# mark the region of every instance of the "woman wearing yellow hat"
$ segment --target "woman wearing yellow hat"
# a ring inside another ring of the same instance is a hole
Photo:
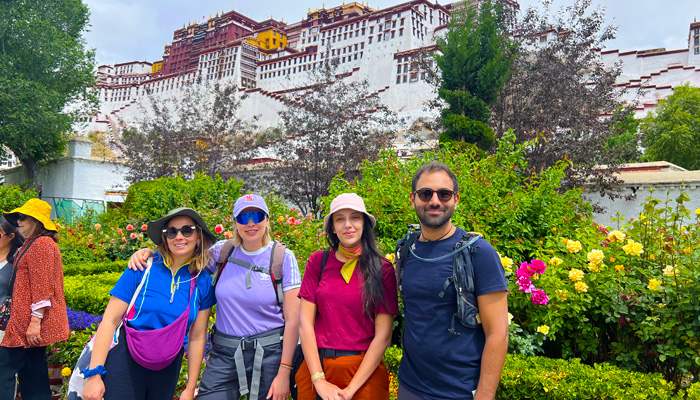
[[[5,219],[18,228],[19,233],[26,237],[26,242],[18,249],[14,258],[13,273],[10,286],[11,305],[9,319],[3,320],[0,315],[0,328],[6,331],[0,347],[0,399],[13,399],[15,374],[18,375],[23,400],[48,399],[51,395],[49,384],[46,354],[46,346],[58,342],[67,340],[69,333],[66,305],[64,295],[62,261],[57,244],[59,240],[56,225],[50,220],[51,205],[39,199],[31,199],[23,206],[4,214]]]

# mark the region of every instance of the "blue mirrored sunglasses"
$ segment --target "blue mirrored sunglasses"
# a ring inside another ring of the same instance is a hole
[[[256,224],[264,221],[267,216],[263,211],[252,211],[246,212],[241,213],[236,217],[236,221],[240,224],[245,225],[251,220]]]

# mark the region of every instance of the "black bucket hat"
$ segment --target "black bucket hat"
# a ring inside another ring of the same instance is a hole
[[[159,245],[162,243],[162,231],[169,221],[174,218],[180,216],[185,216],[189,217],[201,228],[204,235],[208,238],[211,243],[215,243],[218,239],[211,232],[201,216],[193,209],[185,207],[182,207],[171,210],[166,216],[148,223],[147,230],[148,236],[154,244]]]

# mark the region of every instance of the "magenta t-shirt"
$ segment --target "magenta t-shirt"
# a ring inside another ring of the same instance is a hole
[[[323,251],[318,251],[312,254],[307,263],[299,295],[302,298],[317,305],[317,312],[315,320],[315,334],[318,347],[338,350],[359,351],[366,351],[375,335],[375,328],[373,320],[363,311],[362,290],[363,281],[359,266],[354,271],[349,283],[346,283],[341,275],[341,269],[343,265],[335,256],[335,251],[331,250],[320,283],[318,277],[322,261]],[[382,266],[384,289],[385,304],[379,304],[377,313],[398,314],[397,285],[393,265],[387,261],[383,261]]]

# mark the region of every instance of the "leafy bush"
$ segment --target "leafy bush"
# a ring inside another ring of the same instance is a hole
[[[660,374],[647,374],[626,371],[607,364],[584,365],[577,359],[566,360],[508,354],[496,399],[544,399],[557,400],[580,399],[613,399],[617,400],[634,399],[652,399],[656,400],[684,398],[682,391],[676,394],[674,384],[666,381]]]
[[[8,212],[22,205],[27,201],[32,198],[38,197],[38,194],[32,189],[24,191],[20,186],[10,185],[0,185],[0,212]]]
[[[357,193],[364,199],[369,212],[377,218],[376,231],[384,251],[392,252],[398,239],[405,235],[407,224],[419,223],[409,200],[412,176],[419,167],[432,159],[446,163],[458,177],[460,190],[460,200],[453,216],[453,223],[467,230],[482,232],[501,254],[529,256],[535,252],[541,241],[553,236],[552,226],[572,232],[590,223],[590,206],[580,198],[580,189],[559,193],[560,183],[567,165],[563,162],[538,174],[530,170],[525,159],[526,149],[534,143],[515,144],[515,136],[508,132],[500,142],[497,153],[483,157],[476,148],[447,147],[406,160],[399,159],[393,152],[382,152],[376,162],[366,162],[361,169],[361,178],[348,183],[340,174],[335,178],[329,190],[330,196],[321,202],[326,210],[335,196],[348,191]]]
[[[101,274],[85,276],[68,276],[64,277],[64,289],[67,306],[74,310],[80,311],[84,311],[91,314],[102,315],[110,298],[109,292],[114,286],[121,275],[121,273],[110,272]]]
[[[519,327],[536,338],[546,355],[554,357],[581,357],[590,362],[608,361],[630,370],[660,373],[677,384],[686,377],[700,375],[700,295],[698,259],[700,255],[700,208],[694,214],[683,205],[690,199],[684,194],[674,201],[648,198],[642,215],[635,219],[616,218],[618,225],[616,230],[604,226],[590,225],[575,233],[569,232],[564,236],[547,238],[535,255],[549,266],[542,270],[543,262],[518,258],[515,262],[523,262],[514,274],[510,272],[510,286],[509,306]]]
[[[97,262],[73,264],[68,264],[63,266],[63,271],[64,277],[69,276],[84,276],[101,274],[107,272],[123,272],[127,267],[127,261],[123,260],[116,261],[111,261]]]
[[[95,334],[95,330],[91,329],[82,330],[72,331],[67,341],[55,343],[54,345],[47,347],[47,356],[49,364],[62,364],[67,366],[70,368],[74,368],[84,347]]]

